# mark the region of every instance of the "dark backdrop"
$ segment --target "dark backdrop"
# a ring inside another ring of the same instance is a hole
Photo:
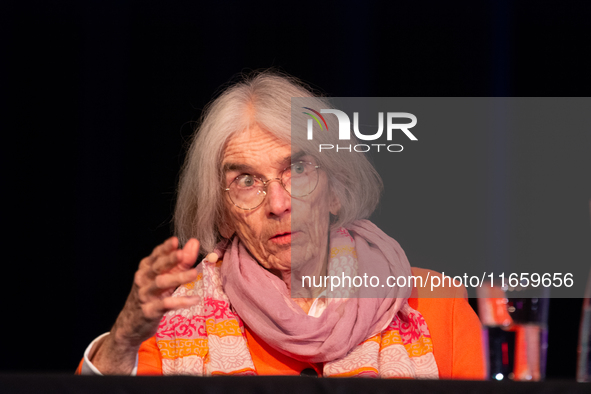
[[[588,57],[590,4],[584,1],[529,2],[491,1],[454,3],[435,1],[399,2],[285,2],[253,3],[242,1],[215,2],[97,1],[48,2],[23,0],[3,2],[0,10],[2,131],[4,251],[2,341],[4,354],[0,363],[0,371],[73,372],[88,342],[111,326],[124,302],[139,260],[171,234],[170,223],[179,168],[184,158],[184,146],[203,107],[219,88],[239,72],[274,66],[298,77],[333,96],[588,96],[591,89]],[[550,315],[549,377],[574,377],[581,300],[552,300]],[[586,225],[575,224],[589,235],[586,202],[591,196],[585,187],[573,208]],[[412,262],[415,254],[428,261],[424,239],[406,239],[403,244]],[[545,141],[567,160],[570,154],[568,138],[559,134]],[[511,189],[504,189],[503,201],[511,202]],[[401,221],[395,233],[404,234],[405,221]],[[502,153],[506,141],[496,141]]]

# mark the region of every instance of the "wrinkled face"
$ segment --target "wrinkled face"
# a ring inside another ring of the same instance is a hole
[[[223,236],[228,237],[233,233],[237,234],[243,243],[262,266],[277,274],[281,274],[291,271],[292,256],[300,263],[309,267],[313,271],[319,269],[326,259],[330,213],[336,214],[339,208],[338,202],[330,192],[326,173],[319,168],[318,173],[318,184],[312,193],[304,197],[292,198],[279,181],[272,181],[266,185],[266,196],[262,204],[253,210],[244,210],[235,206],[226,192],[224,197],[227,216],[227,229],[222,231]],[[279,178],[282,171],[294,162],[305,161],[314,163],[314,158],[294,152],[292,157],[291,145],[281,141],[269,133],[255,127],[232,136],[226,146],[222,163],[224,170],[225,189],[239,176],[247,174],[266,180]]]

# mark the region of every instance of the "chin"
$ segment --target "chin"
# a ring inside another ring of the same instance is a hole
[[[271,253],[266,263],[267,267],[265,268],[282,271],[287,271],[291,270],[291,262],[292,258],[290,249],[286,249],[288,250],[283,250],[277,253]]]
[[[311,251],[307,248],[302,245],[298,247],[291,247],[290,259],[292,270],[297,271],[301,270],[311,259]]]

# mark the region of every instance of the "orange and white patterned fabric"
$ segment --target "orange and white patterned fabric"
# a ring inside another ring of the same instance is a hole
[[[162,371],[164,375],[175,375],[180,374],[204,376],[237,374],[242,375],[256,375],[256,370],[248,347],[244,325],[240,317],[233,311],[229,300],[223,289],[219,264],[203,261],[198,267],[199,274],[196,280],[177,289],[174,296],[200,296],[200,302],[192,307],[167,313],[163,318],[156,335],[156,340],[162,360]],[[389,324],[383,331],[363,341],[349,351],[344,357],[324,363],[323,376],[330,377],[347,377],[352,376],[369,377],[438,379],[438,370],[433,353],[433,347],[430,334],[422,315],[417,311],[411,308],[406,300]],[[342,246],[340,250],[331,247],[331,254],[335,256],[343,252]],[[351,255],[356,252],[350,248]]]
[[[255,369],[247,346],[243,323],[230,309],[229,301],[222,289],[218,267],[211,263],[205,261],[198,266],[199,273],[196,280],[177,289],[174,296],[198,296],[202,301],[192,307],[167,313],[163,318],[156,335],[156,339],[162,360],[163,375],[179,374],[198,375],[228,375],[232,374],[255,375]]]

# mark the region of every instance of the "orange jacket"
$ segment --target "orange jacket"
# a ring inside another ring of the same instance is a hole
[[[465,288],[440,289],[433,295],[421,288],[414,288],[408,304],[423,315],[429,329],[433,345],[433,351],[441,379],[472,379],[477,380],[485,378],[485,367],[482,342],[482,330],[480,321],[467,301],[467,293]],[[249,328],[245,326],[247,340],[256,370],[259,375],[299,375],[304,368],[314,368],[318,373],[321,369],[320,365],[301,362],[282,354],[268,345]],[[139,352],[137,375],[162,375],[162,364],[155,337],[152,337],[141,345]],[[428,274],[432,276],[438,274],[437,272],[419,268],[412,268],[413,275],[422,276],[425,281]],[[428,294],[439,298],[424,298]],[[82,361],[76,372],[80,373]]]

